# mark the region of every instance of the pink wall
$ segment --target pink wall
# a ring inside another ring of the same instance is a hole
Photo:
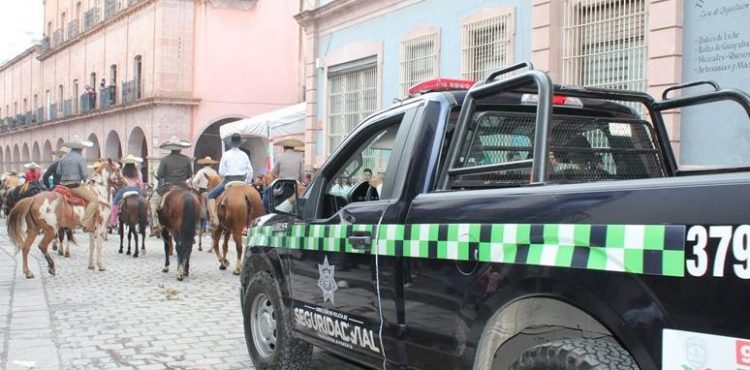
[[[191,137],[194,141],[212,122],[225,117],[248,117],[302,101],[302,91],[300,75],[301,67],[299,44],[299,27],[293,17],[298,11],[299,0],[258,1],[250,12],[218,8],[206,2],[196,5],[194,62],[194,98],[201,100],[200,105],[195,108]]]

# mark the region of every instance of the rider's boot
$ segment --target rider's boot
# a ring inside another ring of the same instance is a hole
[[[211,227],[215,228],[219,226],[219,224],[216,205],[216,200],[214,199],[208,199],[207,206],[210,219]]]

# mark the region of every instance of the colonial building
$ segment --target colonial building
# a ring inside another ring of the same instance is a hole
[[[702,0],[420,0],[320,0],[305,2],[307,8],[295,17],[306,32],[305,78],[307,110],[306,133],[306,163],[309,169],[318,167],[356,124],[374,111],[387,107],[396,99],[406,96],[408,87],[425,79],[445,77],[481,80],[492,70],[521,61],[531,61],[537,68],[548,72],[556,83],[647,91],[658,97],[665,88],[684,81],[712,78],[727,87],[750,88],[750,23],[746,22],[750,7],[742,3]],[[737,106],[707,105],[666,113],[666,119],[671,141],[682,163],[706,165],[750,165],[750,126],[747,115]]]
[[[297,0],[44,0],[45,37],[41,45],[35,45],[0,67],[0,170],[18,169],[22,163],[32,160],[43,164],[51,162],[53,150],[74,133],[92,141],[96,145],[84,153],[89,159],[118,158],[128,153],[149,158],[149,164],[144,170],[153,169],[159,157],[158,144],[174,136],[192,141],[195,146],[185,154],[220,156],[222,151],[217,129],[221,124],[298,103],[302,98],[300,55],[301,30],[292,16],[300,10]],[[262,166],[266,158],[263,152],[253,154],[253,162]]]

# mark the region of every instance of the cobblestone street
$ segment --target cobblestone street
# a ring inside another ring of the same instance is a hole
[[[215,255],[194,249],[191,261],[191,275],[183,282],[176,281],[174,256],[170,274],[161,273],[164,256],[161,240],[147,239],[147,253],[137,258],[117,253],[118,237],[113,234],[105,244],[104,261],[107,270],[103,272],[87,270],[88,238],[82,233],[77,233],[79,247],[72,246],[72,256],[68,258],[52,254],[57,266],[57,276],[49,276],[44,258],[36,247],[31,252],[30,266],[37,278],[27,279],[23,277],[21,256],[9,243],[3,221],[0,233],[0,369],[250,369],[252,365],[245,346],[238,292],[239,280],[228,271],[219,271]],[[353,366],[316,351],[314,369],[347,369]],[[232,245],[230,261],[234,259],[234,249]],[[206,236],[204,246],[210,242]]]

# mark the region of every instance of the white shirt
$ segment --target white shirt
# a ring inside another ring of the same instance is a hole
[[[244,176],[252,179],[253,175],[253,169],[247,154],[235,147],[225,152],[222,156],[219,168],[219,175],[223,177],[232,176]]]

